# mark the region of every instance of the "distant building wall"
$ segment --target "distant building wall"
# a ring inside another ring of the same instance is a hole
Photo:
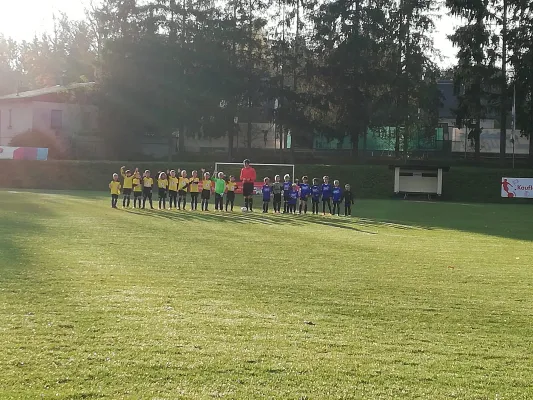
[[[500,149],[500,129],[484,129],[483,130],[480,136],[480,151],[483,153],[499,153]],[[450,128],[452,132],[451,136],[452,142],[452,152],[457,153],[465,153],[465,144],[466,142],[466,152],[474,152],[475,150],[474,143],[467,138],[465,142],[465,129]],[[515,131],[515,141],[514,150],[515,154],[529,154],[529,138],[520,136],[520,132]],[[512,130],[508,129],[506,132],[506,154],[512,154],[513,150],[512,137]]]
[[[15,135],[26,132],[32,129],[33,123],[33,112],[31,106],[25,103],[5,102],[0,105],[0,145],[7,146]]]

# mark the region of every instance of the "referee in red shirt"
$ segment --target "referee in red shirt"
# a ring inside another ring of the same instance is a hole
[[[240,179],[243,183],[243,193],[245,206],[247,210],[252,211],[253,200],[254,188],[254,183],[256,180],[256,172],[254,168],[250,166],[250,160],[246,159],[243,161],[244,166],[241,170]]]

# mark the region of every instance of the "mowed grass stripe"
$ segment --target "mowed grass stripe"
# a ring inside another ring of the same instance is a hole
[[[107,197],[0,192],[1,212],[8,222],[1,230],[1,253],[17,252],[1,270],[2,333],[7,339],[0,345],[2,365],[6,366],[0,389],[0,398],[197,398],[491,398],[529,398],[531,369],[531,255],[523,249],[533,238],[519,228],[531,211],[503,206],[487,206],[495,221],[506,220],[508,225],[495,232],[490,220],[462,205],[359,201],[354,212],[364,219],[246,215],[217,215],[195,217],[192,212],[156,211],[141,215],[123,210],[110,210]],[[510,238],[505,232],[517,228]]]

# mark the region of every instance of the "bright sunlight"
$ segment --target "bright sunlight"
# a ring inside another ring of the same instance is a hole
[[[36,35],[52,31],[53,25],[53,15],[63,12],[67,14],[71,19],[79,19],[83,17],[86,2],[81,0],[1,0],[2,6],[2,12],[0,12],[0,35],[7,37],[11,37],[17,41],[24,40],[30,40]]]

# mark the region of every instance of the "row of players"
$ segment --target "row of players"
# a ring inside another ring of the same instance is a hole
[[[354,202],[354,196],[348,183],[343,190],[336,179],[331,186],[328,176],[324,176],[321,185],[318,178],[314,178],[311,185],[308,181],[308,177],[304,176],[300,182],[296,179],[293,184],[290,175],[286,174],[282,183],[280,175],[276,175],[272,183],[268,177],[264,178],[261,190],[264,214],[268,212],[271,201],[275,213],[281,213],[281,204],[283,199],[283,213],[297,213],[297,207],[300,214],[308,212],[308,200],[312,200],[312,214],[319,214],[319,203],[322,202],[322,213],[326,214],[326,208],[329,213],[340,215],[341,203],[344,203],[344,212],[346,216],[351,215],[351,206]],[[157,173],[157,184],[160,209],[166,209],[166,201],[168,196],[170,208],[185,209],[188,192],[191,196],[191,210],[196,210],[199,194],[201,198],[201,209],[207,212],[212,191],[215,195],[215,209],[223,211],[224,207],[224,195],[226,196],[225,209],[233,211],[235,196],[238,185],[233,175],[226,178],[223,172],[213,172],[213,176],[202,168],[202,181],[198,176],[197,171],[192,171],[192,177],[187,178],[187,171],[178,170],[179,177],[174,170]],[[148,169],[141,175],[137,168],[133,173],[122,166],[121,171],[124,184],[119,181],[119,175],[115,173],[109,185],[112,197],[112,207],[116,208],[121,189],[123,190],[123,207],[129,207],[131,194],[134,196],[134,208],[139,207],[144,209],[147,201],[153,210],[152,191],[154,182]],[[253,199],[247,199],[248,210],[253,212]],[[200,183],[203,187],[200,193]]]

